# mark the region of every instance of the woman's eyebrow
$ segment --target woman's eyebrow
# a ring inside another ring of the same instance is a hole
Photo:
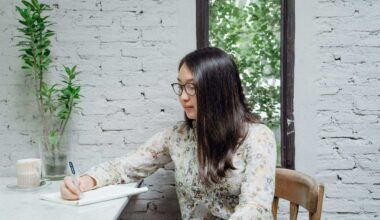
[[[190,79],[185,80],[185,82],[192,82],[194,80],[192,78]],[[177,81],[182,82],[182,80],[178,78],[177,77]]]

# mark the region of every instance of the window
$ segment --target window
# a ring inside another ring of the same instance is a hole
[[[280,144],[281,166],[284,167],[294,169],[294,136],[293,103],[293,87],[294,55],[294,0],[277,2],[272,1],[273,5],[268,5],[268,1],[255,1],[256,6],[250,5],[250,1],[241,1],[231,0],[227,1],[213,0],[206,1],[202,0],[197,0],[197,47],[202,48],[210,45],[210,40],[212,46],[221,46],[229,52],[233,54],[240,67],[256,61],[254,60],[247,62],[244,58],[251,55],[245,52],[243,59],[234,53],[238,50],[236,45],[226,45],[223,40],[217,39],[226,34],[232,39],[241,38],[241,35],[236,36],[236,27],[230,28],[236,23],[238,27],[243,18],[245,22],[253,14],[266,13],[270,13],[274,16],[281,14],[280,49],[273,45],[269,48],[275,48],[279,51],[271,51],[267,52],[260,47],[253,48],[255,52],[264,51],[264,55],[260,57],[272,56],[272,60],[279,59],[280,69],[280,76],[276,75],[280,82],[280,93],[277,85],[277,93],[275,87],[269,90],[267,85],[260,88],[253,86],[252,91],[260,91],[256,93],[249,94],[249,89],[246,84],[248,100],[252,99],[250,103],[257,103],[260,95],[273,94],[269,98],[270,100],[263,101],[262,105],[253,107],[256,111],[259,108],[258,112],[268,119],[266,123],[273,127],[277,124],[281,124],[280,128],[281,138]],[[267,28],[257,36],[253,36],[256,34],[246,35],[249,42],[255,42],[259,47],[261,43],[260,38],[264,37],[264,44],[276,43],[274,37],[276,33],[270,33]],[[274,63],[268,63],[266,57],[264,60],[258,61],[256,71],[262,71],[265,66],[272,70],[276,68],[278,73],[278,66]],[[215,28],[215,20],[217,16],[213,10],[220,10],[219,16],[229,16],[230,22],[223,21],[223,18],[218,21],[230,26],[225,28],[219,24]],[[277,103],[280,98],[281,108],[280,112],[276,112],[275,99]],[[276,31],[276,22],[280,19],[273,17],[272,22],[273,30]],[[249,78],[250,71],[245,71],[241,74]],[[266,9],[271,8],[280,11],[271,12]],[[235,4],[226,9],[224,4]],[[259,85],[258,79],[252,80]],[[244,8],[245,12],[240,12],[239,9]],[[242,31],[238,30],[238,35]],[[258,3],[262,2],[261,7]],[[276,82],[272,83],[275,86]],[[260,54],[255,55],[260,56]]]

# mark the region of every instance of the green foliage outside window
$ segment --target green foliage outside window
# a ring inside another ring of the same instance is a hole
[[[210,45],[222,48],[233,56],[239,68],[248,103],[256,114],[260,116],[264,123],[273,128],[279,127],[280,123],[280,22],[280,0],[261,0],[251,1],[242,5],[237,4],[235,0],[210,0],[209,22],[210,30]]]

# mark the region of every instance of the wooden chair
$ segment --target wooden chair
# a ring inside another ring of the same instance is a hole
[[[272,209],[273,219],[277,220],[277,212],[278,208],[279,198],[287,200],[290,202],[290,220],[296,220],[297,218],[299,205],[305,208],[309,213],[309,220],[320,220],[321,216],[322,207],[324,192],[324,185],[316,182],[314,179],[307,175],[300,172],[288,169],[278,168],[276,169],[275,192],[275,196],[272,205]]]

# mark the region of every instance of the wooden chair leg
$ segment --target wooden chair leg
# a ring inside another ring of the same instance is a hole
[[[277,216],[278,208],[279,199],[278,197],[274,197],[274,199],[272,203],[272,212],[273,220],[277,220]]]
[[[290,205],[290,220],[297,220],[298,213],[299,207],[299,205],[291,202]]]

